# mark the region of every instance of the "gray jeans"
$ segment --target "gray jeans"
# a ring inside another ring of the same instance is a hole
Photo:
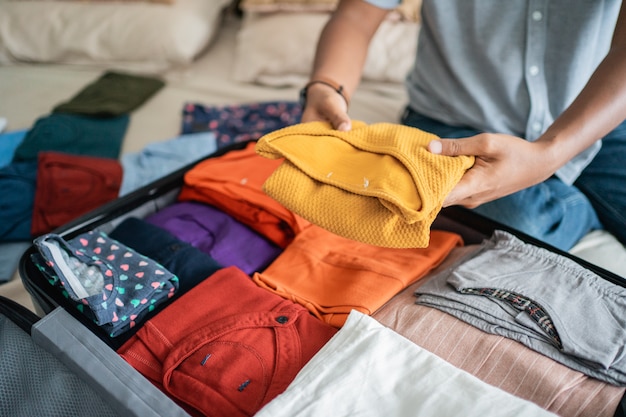
[[[417,303],[437,308],[485,331],[513,339],[563,364],[588,375],[616,385],[626,385],[626,289],[607,281],[567,258],[542,248],[525,243],[514,236],[502,231],[496,231],[490,240],[486,240],[477,251],[470,254],[448,269],[432,277],[416,290]]]

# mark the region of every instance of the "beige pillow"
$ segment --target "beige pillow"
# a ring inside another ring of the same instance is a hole
[[[141,2],[117,2],[101,1],[95,2],[34,0],[30,1],[0,1],[0,63],[21,62],[31,62],[77,64],[159,71],[191,62],[209,43],[218,28],[223,10],[232,0],[175,0],[172,5]]]
[[[401,4],[396,8],[396,12],[400,15],[402,19],[410,21],[419,22],[421,21],[421,12],[422,0],[402,0]]]
[[[112,1],[115,2],[138,2],[136,1],[142,2],[153,3],[168,4],[172,4],[176,1],[174,0],[75,0],[73,1],[92,2]],[[60,0],[63,1],[65,0]]]
[[[290,11],[305,12],[328,11],[334,10],[337,5],[339,0],[241,0],[239,7],[246,12],[267,12]]]
[[[90,2],[98,3],[99,2],[116,2],[120,3],[129,2],[144,2],[148,3],[167,4],[173,4],[176,0],[58,0],[61,1],[73,1],[89,3]],[[33,1],[31,0],[10,0],[13,1]],[[58,1],[56,0],[46,0],[49,1]]]
[[[233,77],[238,81],[256,83],[274,86],[295,86],[303,84],[308,78],[312,67],[317,40],[322,29],[329,17],[329,13],[292,13],[252,14],[244,15],[244,20],[237,36]],[[363,79],[387,82],[402,82],[413,64],[415,55],[420,24],[415,22],[385,20],[372,40],[364,68]]]
[[[57,0],[60,1],[71,1],[82,2],[87,3],[92,2],[96,3],[101,2],[115,2],[119,3],[130,2],[144,2],[149,3],[168,4],[172,4],[177,0]],[[33,1],[31,0],[0,0],[0,1]],[[48,1],[58,1],[56,0],[45,0]]]

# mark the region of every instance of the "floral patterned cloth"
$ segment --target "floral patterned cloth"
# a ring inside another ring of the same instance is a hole
[[[214,132],[217,136],[217,147],[221,148],[239,142],[244,142],[258,139],[262,136],[275,130],[301,122],[302,109],[299,103],[287,101],[270,101],[265,102],[222,106],[208,106],[192,103],[186,103],[183,110],[182,134],[206,131]]]

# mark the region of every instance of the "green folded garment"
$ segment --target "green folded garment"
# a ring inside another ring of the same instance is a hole
[[[164,81],[151,77],[108,71],[99,78],[85,87],[75,96],[68,101],[59,104],[53,109],[53,113],[69,113],[102,117],[112,117],[131,112],[140,106],[165,85]]]

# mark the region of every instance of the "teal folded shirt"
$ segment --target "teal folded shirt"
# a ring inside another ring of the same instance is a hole
[[[36,161],[38,153],[42,151],[57,151],[71,154],[118,159],[120,153],[123,140],[129,124],[129,115],[124,115],[112,118],[104,118],[67,114],[52,114],[38,119],[17,148],[13,157],[13,162]]]

